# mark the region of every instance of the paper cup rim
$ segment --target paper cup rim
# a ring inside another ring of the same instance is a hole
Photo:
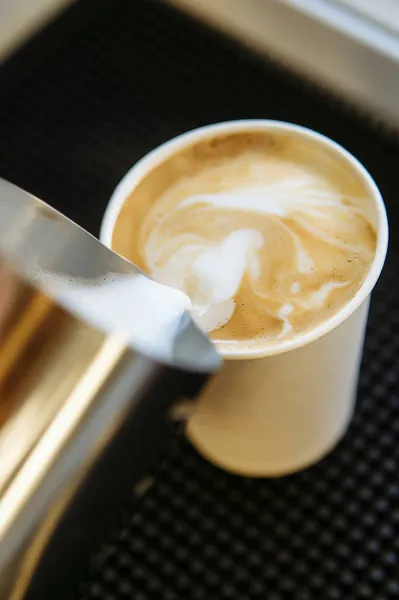
[[[276,345],[269,345],[264,348],[258,343],[252,348],[247,345],[241,349],[239,344],[228,348],[221,344],[215,345],[225,359],[239,359],[260,358],[276,355],[302,347],[328,334],[347,320],[370,295],[382,271],[388,246],[388,225],[385,207],[381,194],[376,184],[364,166],[349,152],[336,142],[324,135],[302,126],[281,121],[267,120],[240,120],[219,123],[198,128],[182,134],[164,143],[148,153],[129,170],[114,189],[105,211],[100,228],[100,241],[111,248],[113,232],[118,215],[125,201],[145,175],[180,149],[193,144],[212,135],[245,131],[292,131],[329,148],[345,159],[362,178],[366,185],[375,204],[376,210],[377,245],[373,262],[366,278],[357,293],[344,307],[328,319],[304,334]]]

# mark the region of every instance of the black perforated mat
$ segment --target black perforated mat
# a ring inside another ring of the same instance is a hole
[[[124,529],[110,541],[109,556],[82,584],[79,600],[226,600],[230,599],[305,600],[378,600],[399,599],[398,563],[399,545],[399,227],[398,190],[399,140],[312,87],[156,2],[133,0],[82,0],[0,69],[0,175],[28,189],[96,234],[109,194],[122,175],[139,157],[164,140],[199,125],[228,119],[259,117],[276,118],[305,125],[327,134],[357,155],[374,176],[386,200],[391,223],[391,247],[385,272],[374,294],[356,414],[348,435],[334,452],[319,465],[300,474],[277,480],[251,480],[225,474],[203,460],[183,439],[138,507],[132,503]]]

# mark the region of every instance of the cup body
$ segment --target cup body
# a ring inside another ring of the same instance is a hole
[[[313,342],[292,351],[262,358],[237,361],[227,360],[222,370],[210,381],[201,398],[197,409],[188,424],[188,435],[200,452],[213,462],[230,471],[250,476],[278,476],[296,471],[312,464],[321,458],[332,449],[345,432],[353,414],[358,376],[370,300],[366,299],[363,303],[346,321],[326,335]]]
[[[238,473],[253,476],[278,476],[296,471],[314,463],[331,450],[345,432],[353,413],[370,296],[384,263],[387,248],[388,228],[385,209],[379,190],[365,168],[349,153],[333,141],[317,133],[292,124],[265,120],[250,120],[223,123],[201,128],[180,136],[160,146],[137,163],[125,176],[115,190],[106,210],[101,229],[100,240],[112,248],[112,235],[118,215],[126,199],[145,176],[154,168],[176,152],[207,137],[239,131],[263,130],[269,132],[283,130],[319,145],[320,150],[335,155],[362,178],[369,192],[367,211],[377,230],[377,247],[375,257],[367,277],[355,297],[330,319],[304,335],[264,350],[221,350],[225,363],[223,368],[209,383],[199,400],[197,409],[188,422],[187,433],[192,442],[202,454],[223,468]]]

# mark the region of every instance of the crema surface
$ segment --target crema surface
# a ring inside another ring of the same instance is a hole
[[[375,254],[376,232],[364,209],[367,191],[348,168],[329,157],[312,156],[311,148],[298,148],[290,136],[238,135],[226,138],[209,140],[172,157],[148,176],[127,201],[120,215],[114,232],[113,247],[146,271],[156,280],[179,289],[191,297],[193,314],[198,323],[218,344],[272,344],[300,335],[328,319],[353,298],[367,275]]]

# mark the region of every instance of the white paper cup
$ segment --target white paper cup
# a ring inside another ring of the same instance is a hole
[[[361,288],[349,303],[331,318],[299,337],[283,342],[274,348],[260,349],[258,345],[252,350],[236,348],[221,352],[226,362],[222,369],[211,381],[200,399],[197,410],[188,422],[187,433],[192,442],[204,456],[225,469],[250,476],[278,476],[296,471],[312,464],[324,456],[344,434],[353,414],[361,356],[368,313],[370,294],[380,274],[385,259],[388,239],[388,226],[384,204],[376,184],[362,165],[341,146],[322,135],[305,128],[282,122],[263,120],[247,120],[216,124],[186,133],[158,147],[141,160],[126,174],[113,193],[103,219],[100,236],[102,242],[111,247],[113,230],[121,207],[143,177],[173,154],[198,141],[217,135],[242,131],[289,132],[301,138],[305,137],[342,161],[362,179],[369,192],[366,209],[377,230],[377,246],[374,260],[368,275]]]

